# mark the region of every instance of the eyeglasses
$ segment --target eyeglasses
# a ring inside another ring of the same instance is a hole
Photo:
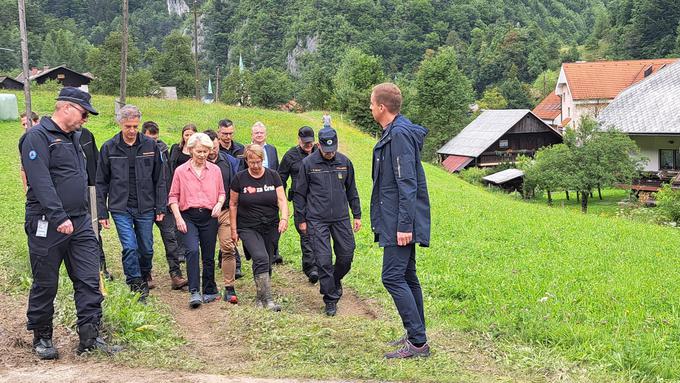
[[[69,103],[70,106],[74,108],[79,112],[81,113],[81,118],[84,120],[88,118],[89,114],[88,112],[79,108],[74,105],[76,104]]]

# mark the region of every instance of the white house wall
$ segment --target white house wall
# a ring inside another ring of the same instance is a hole
[[[636,143],[640,149],[640,155],[647,158],[649,161],[643,170],[647,171],[659,171],[659,149],[669,149],[680,150],[680,136],[640,136],[634,135],[630,136]]]

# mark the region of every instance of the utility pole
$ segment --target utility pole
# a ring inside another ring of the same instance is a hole
[[[220,68],[219,64],[216,68],[216,82],[215,97],[215,101],[218,102],[219,100],[219,92],[220,72]]]
[[[25,11],[25,0],[18,0],[18,4],[20,31],[22,62],[24,77],[24,87],[25,105],[26,113],[27,129],[32,126],[31,111],[30,77],[30,72],[28,58],[28,48]]]
[[[199,74],[198,59],[198,47],[197,24],[197,1],[195,0],[193,2],[194,27],[194,52],[195,74],[195,96],[196,100],[200,100]]]
[[[120,93],[119,102],[117,106],[124,106],[126,103],[126,92],[127,74],[128,52],[128,19],[129,15],[128,4],[128,0],[123,0],[123,21],[122,30],[121,53],[120,87]]]

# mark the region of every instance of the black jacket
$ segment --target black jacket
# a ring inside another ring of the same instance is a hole
[[[223,152],[232,156],[239,159],[242,159],[243,157],[245,146],[237,142],[232,140],[232,144],[230,148],[226,149],[220,145],[220,152]]]
[[[98,213],[100,219],[108,219],[109,211],[116,212],[126,212],[129,193],[128,186],[129,169],[128,155],[121,146],[122,138],[120,132],[102,145],[98,167],[96,187],[97,191]],[[167,190],[163,174],[163,165],[161,160],[160,149],[155,141],[138,132],[135,159],[135,170],[138,206],[138,213],[153,211],[157,214],[165,213],[167,202]]]
[[[94,136],[88,129],[83,127],[80,131],[81,133],[79,141],[86,159],[86,168],[88,180],[88,186],[95,186],[96,182],[96,173],[99,153]]]
[[[353,166],[350,159],[338,152],[332,160],[325,160],[318,149],[303,160],[296,182],[295,194],[293,200],[295,211],[295,222],[299,223],[308,221],[333,222],[349,219],[348,204],[351,208],[353,217],[357,219],[361,219],[361,209],[359,196],[356,186]]]
[[[421,126],[414,124],[400,113],[391,124],[384,130],[381,138],[374,147],[373,156],[373,187],[370,206],[371,224],[377,242],[382,247],[397,245],[396,232],[413,232],[413,242],[429,247],[430,239],[430,205],[424,170],[421,161],[420,153],[428,130]]]
[[[288,200],[292,202],[295,188],[295,180],[299,172],[301,166],[302,160],[309,155],[298,145],[295,146],[290,148],[284,155],[279,166],[278,171],[283,184],[284,190],[287,188],[287,181],[290,176],[291,182],[290,190],[288,188]],[[313,146],[312,152],[316,151],[317,147]]]
[[[26,217],[44,215],[51,224],[59,225],[71,217],[83,216],[89,212],[88,201],[87,176],[85,158],[80,143],[80,132],[65,133],[48,117],[43,117],[39,123],[22,136],[19,142],[19,148],[21,155],[21,162],[27,176],[26,211]]]
[[[233,169],[233,162],[231,161],[232,157],[225,153],[219,151],[216,161],[213,163],[218,166],[220,169],[222,176],[224,187],[226,194],[226,198],[221,210],[225,210],[229,208],[230,192],[230,188],[231,182],[235,174],[235,169]]]

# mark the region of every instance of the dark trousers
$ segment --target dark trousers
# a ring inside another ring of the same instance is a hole
[[[77,326],[92,323],[98,324],[102,315],[101,303],[103,298],[99,288],[99,245],[91,224],[89,215],[71,218],[74,228],[73,234],[65,235],[56,231],[58,224],[53,222],[49,222],[47,237],[37,237],[36,232],[40,216],[26,218],[25,229],[28,239],[29,256],[31,265],[33,281],[30,291],[27,314],[28,320],[27,329],[31,330],[52,325],[54,310],[54,302],[57,292],[60,266],[63,261],[74,288],[74,298],[77,315]]]
[[[217,235],[218,220],[211,216],[211,209],[205,209],[191,208],[180,213],[187,226],[187,233],[182,235],[183,244],[187,250],[186,257],[186,262],[189,290],[191,292],[200,292],[199,281],[200,279],[203,294],[214,294],[218,293],[215,281],[215,251]],[[199,263],[199,245],[203,269],[202,278]]]
[[[279,238],[278,225],[265,225],[255,228],[238,228],[238,234],[243,244],[244,250],[252,258],[252,264],[253,276],[265,273],[271,274],[271,266],[274,258],[275,250],[275,245]]]
[[[180,245],[176,233],[177,233],[175,220],[173,214],[166,214],[161,222],[155,222],[155,223],[159,230],[163,242],[170,275],[173,276],[182,276],[179,260],[180,251],[186,251]]]
[[[333,222],[323,222],[307,221],[307,228],[318,270],[319,276],[320,292],[323,296],[324,303],[337,302],[340,298],[341,279],[350,271],[355,247],[354,235],[350,220],[346,219],[341,221]],[[335,265],[333,264],[331,246],[331,237],[333,241],[333,250],[335,253]]]
[[[384,248],[382,275],[382,282],[385,287],[392,297],[405,329],[409,340],[413,343],[423,343],[427,342],[422,291],[416,272],[416,258],[415,243],[407,246],[392,246]]]
[[[317,271],[316,260],[315,262],[314,254],[312,248],[312,244],[309,235],[302,233],[299,228],[298,224],[295,224],[295,227],[300,237],[300,242],[302,265],[302,269],[305,275],[309,276],[312,271]]]

